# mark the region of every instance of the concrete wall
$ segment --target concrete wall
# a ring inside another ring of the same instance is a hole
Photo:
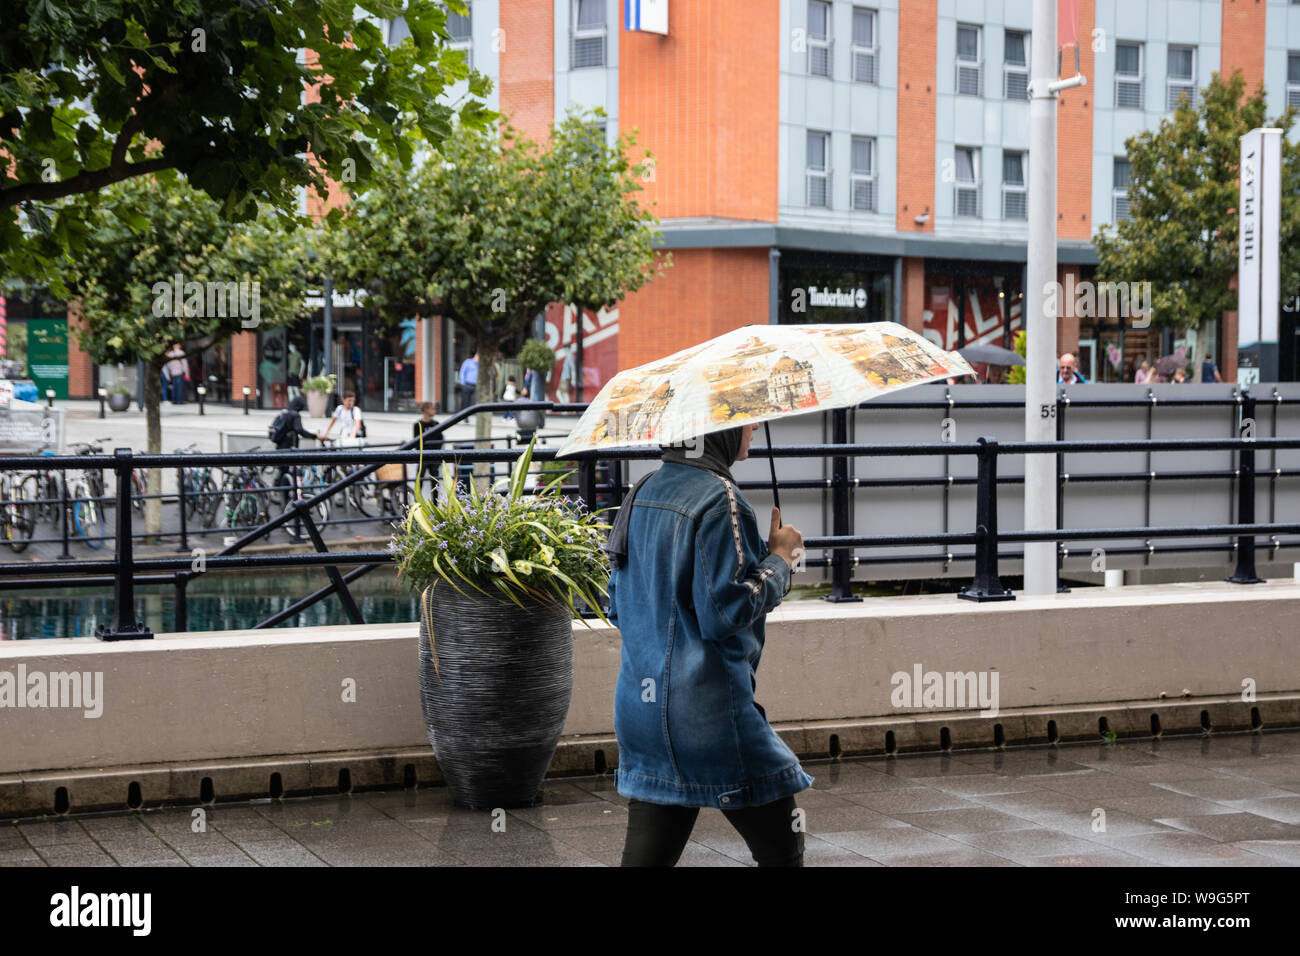
[[[936,719],[936,707],[893,706],[895,672],[997,672],[999,716],[978,716],[978,707],[959,708],[952,716],[976,724],[979,737],[993,741],[993,724],[1019,720],[1006,737],[1017,742],[1027,733],[1024,708],[1068,711],[1108,702],[1139,702],[1148,709],[1169,700],[1241,697],[1243,681],[1252,679],[1260,695],[1291,695],[1300,690],[1300,656],[1295,653],[1300,584],[1273,582],[1251,586],[1189,584],[1086,591],[978,605],[948,595],[879,599],[849,606],[800,601],[781,607],[769,617],[767,647],[759,674],[758,697],[771,720],[800,732],[814,723],[889,718],[904,738]],[[417,629],[413,623],[162,636],[156,640],[107,644],[88,638],[0,643],[0,674],[71,671],[103,673],[103,714],[90,719],[79,709],[0,707],[0,791],[42,772],[152,765],[158,773],[183,762],[257,759],[278,755],[427,751],[428,744],[417,695]],[[612,698],[620,657],[620,636],[613,628],[576,626],[575,691],[564,734],[612,738]],[[345,700],[349,680],[355,683],[355,703]]]

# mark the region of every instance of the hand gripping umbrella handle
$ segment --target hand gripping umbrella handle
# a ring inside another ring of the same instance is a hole
[[[771,477],[774,506],[780,511],[780,506],[774,460],[772,453],[772,439],[769,424],[764,421],[764,428],[769,454],[769,463],[771,471]]]

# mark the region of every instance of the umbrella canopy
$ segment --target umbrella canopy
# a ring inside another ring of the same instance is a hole
[[[676,444],[693,437],[744,425],[856,405],[870,399],[908,386],[973,373],[967,361],[895,322],[861,324],[746,326],[656,361],[618,373],[605,384],[557,452],[557,458],[606,447]]]
[[[1013,350],[990,344],[967,346],[956,351],[969,363],[982,363],[990,365],[1007,366],[1022,366],[1026,364],[1025,359]]]
[[[1187,358],[1185,353],[1180,350],[1172,354],[1161,358],[1157,361],[1155,369],[1157,374],[1166,377],[1172,376],[1175,370],[1185,367],[1187,363]]]

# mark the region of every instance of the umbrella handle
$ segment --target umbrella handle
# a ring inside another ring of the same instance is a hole
[[[772,491],[773,495],[774,505],[780,511],[779,495],[774,462],[774,457],[772,454],[772,439],[768,422],[763,422],[769,454],[769,462],[771,473]]]

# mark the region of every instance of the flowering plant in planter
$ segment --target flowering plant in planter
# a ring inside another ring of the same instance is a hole
[[[578,598],[605,620],[598,598],[607,596],[609,566],[603,543],[610,526],[585,509],[582,502],[567,499],[557,492],[564,475],[556,476],[534,495],[524,494],[535,442],[531,442],[515,464],[505,486],[483,494],[472,480],[458,487],[450,462],[442,463],[439,500],[428,499],[417,482],[413,502],[390,544],[402,580],[417,591],[442,581],[464,596],[470,592],[523,607],[525,603],[563,603],[576,618]]]

